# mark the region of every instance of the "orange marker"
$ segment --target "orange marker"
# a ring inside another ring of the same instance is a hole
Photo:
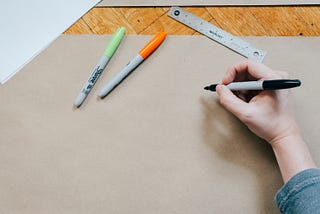
[[[132,59],[117,75],[100,91],[99,96],[101,98],[105,97],[108,94],[127,76],[141,63],[161,44],[166,37],[167,33],[165,32],[160,32],[142,48],[137,56]]]

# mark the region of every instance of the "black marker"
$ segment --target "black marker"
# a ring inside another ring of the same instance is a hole
[[[245,90],[269,90],[286,89],[300,86],[301,84],[300,80],[296,79],[274,79],[276,80],[271,80],[251,81],[237,82],[233,82],[227,85],[226,85],[229,89],[234,91]],[[219,84],[213,84],[204,88],[205,90],[216,91],[216,86]]]

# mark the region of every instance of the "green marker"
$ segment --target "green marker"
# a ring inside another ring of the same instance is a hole
[[[117,49],[123,37],[126,30],[123,26],[117,29],[117,30],[114,34],[110,42],[108,43],[103,55],[100,60],[95,67],[92,73],[80,92],[74,103],[75,106],[78,107],[81,105],[89,93],[100,76],[113,55]]]

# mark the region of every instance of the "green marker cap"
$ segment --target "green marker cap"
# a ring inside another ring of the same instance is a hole
[[[111,40],[108,44],[104,52],[104,55],[110,58],[112,57],[119,45],[125,33],[126,29],[125,27],[121,27],[117,29],[113,36]]]

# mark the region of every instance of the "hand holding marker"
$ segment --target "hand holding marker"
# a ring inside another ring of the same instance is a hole
[[[117,49],[124,35],[126,29],[123,27],[119,27],[108,44],[105,50],[103,55],[100,60],[95,67],[91,75],[83,87],[80,93],[76,99],[74,103],[75,106],[78,107],[81,105],[89,93],[100,76],[113,55]]]
[[[267,80],[253,81],[233,82],[227,85],[226,85],[229,89],[233,91],[246,90],[269,90],[286,89],[300,86],[301,84],[300,80],[296,79],[290,80],[292,79],[276,79],[274,80]],[[207,86],[204,88],[205,90],[216,91],[216,86],[219,84],[214,84]]]
[[[100,91],[99,96],[101,98],[105,97],[108,94],[127,76],[141,63],[161,44],[166,37],[167,33],[165,32],[160,32],[141,49],[139,53],[133,59],[133,60],[128,63],[108,84]]]

